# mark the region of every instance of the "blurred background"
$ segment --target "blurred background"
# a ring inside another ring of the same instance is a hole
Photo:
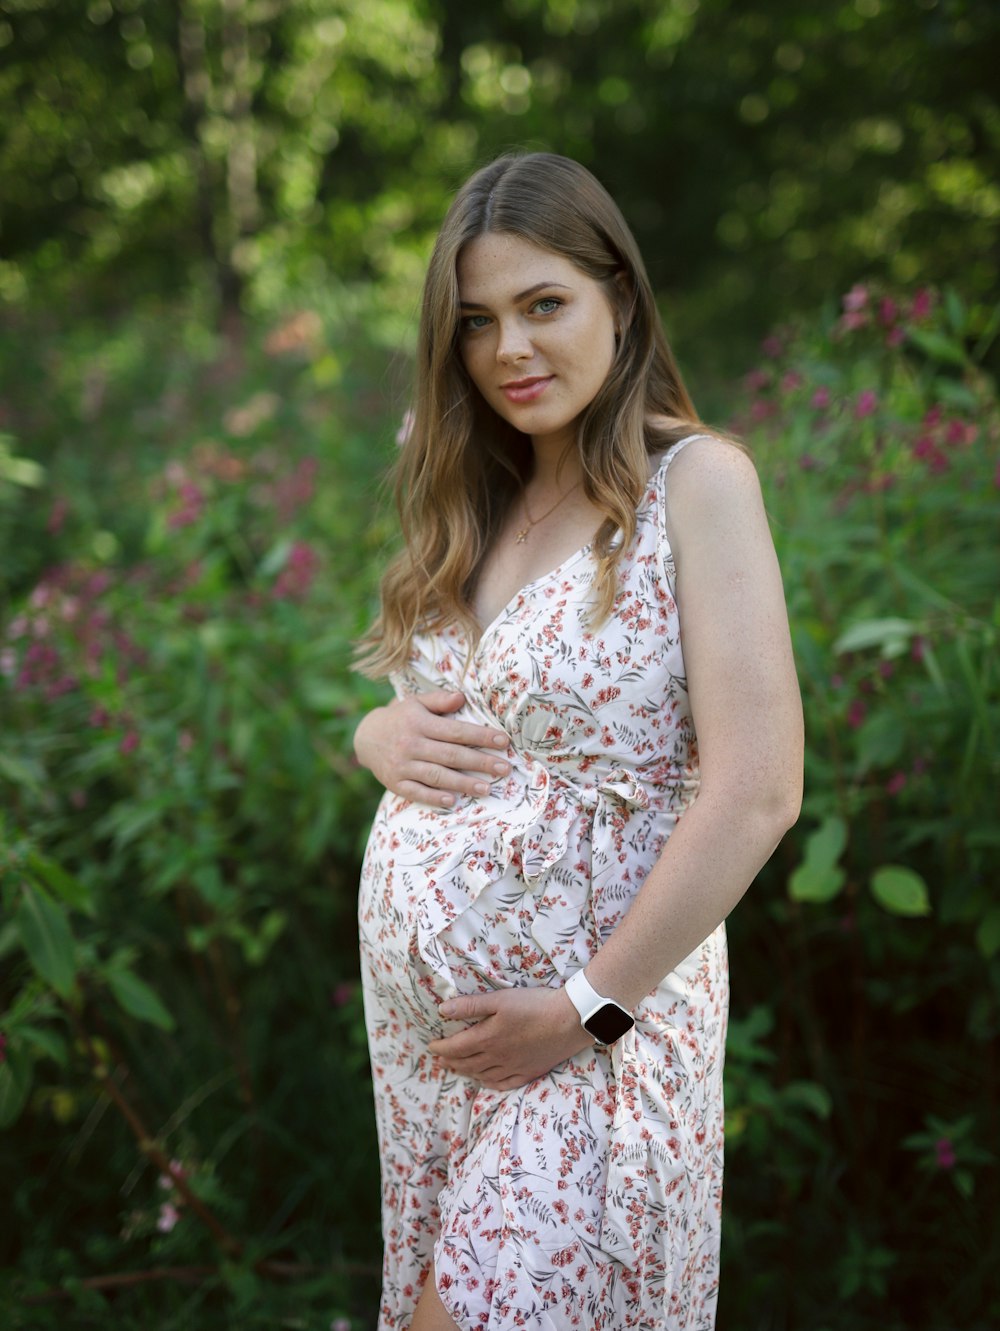
[[[487,7],[445,0],[0,0],[0,1178],[0,1323],[9,1328],[292,1328],[373,1331],[379,1284],[378,1171],[356,965],[355,891],[377,789],[350,757],[355,722],[387,692],[350,672],[351,643],[368,620],[397,525],[383,485],[405,409],[422,271],[450,194],[473,169],[508,147],[551,149],[583,160],[614,194],[640,241],[675,349],[704,418],[745,436],[760,468],[785,578],[807,715],[807,795],[802,818],[731,920],[733,1003],[727,1074],[727,1187],[720,1331],[985,1331],[1000,1324],[998,759],[1000,235],[1000,9],[990,0],[506,0]]]

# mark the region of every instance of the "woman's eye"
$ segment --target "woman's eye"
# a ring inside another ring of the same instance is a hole
[[[537,301],[534,307],[535,311],[541,314],[547,314],[554,313],[563,303],[560,299],[553,297],[547,297]]]
[[[484,315],[469,315],[462,318],[462,327],[464,331],[469,331],[473,332],[478,331],[487,326],[489,322],[489,317]]]

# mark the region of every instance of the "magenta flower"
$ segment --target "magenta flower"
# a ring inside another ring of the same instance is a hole
[[[901,771],[896,771],[886,784],[885,790],[890,797],[894,797],[900,793],[906,786],[907,780],[906,774]]]
[[[927,288],[922,288],[915,293],[910,309],[910,317],[915,320],[923,320],[929,317],[933,308],[933,297],[931,291]]]
[[[847,724],[852,729],[858,729],[864,722],[867,712],[867,707],[864,701],[860,699],[853,699],[849,705],[847,715]]]
[[[138,748],[140,741],[140,737],[138,732],[134,728],[130,728],[126,732],[119,745],[119,752],[124,755],[128,755]]]
[[[750,371],[745,375],[744,382],[747,389],[752,392],[760,392],[769,386],[771,377],[767,370],[759,368]]]
[[[811,398],[810,404],[813,409],[820,410],[824,410],[830,405],[831,399],[831,395],[829,390],[826,386],[821,386],[816,389]]]
[[[300,599],[308,593],[318,570],[320,562],[319,556],[307,542],[297,541],[292,546],[286,562],[275,581],[273,595],[279,599]]]
[[[868,290],[863,284],[856,284],[842,297],[842,304],[845,312],[854,313],[864,310],[868,306],[869,294]]]
[[[885,342],[888,347],[893,348],[900,346],[905,340],[905,331],[901,325],[897,325],[890,329],[885,338]]]
[[[761,347],[762,353],[766,356],[772,359],[776,359],[782,355],[784,348],[782,341],[777,335],[771,334],[763,340]]]
[[[879,307],[879,320],[884,326],[889,327],[896,323],[898,316],[898,307],[895,302],[890,297],[886,297],[881,300]]]
[[[935,1161],[938,1168],[944,1170],[950,1170],[955,1166],[957,1159],[953,1144],[949,1138],[943,1137],[937,1140],[935,1144]]]
[[[878,406],[878,397],[875,390],[867,389],[862,391],[857,400],[854,414],[857,419],[862,419],[871,415],[875,412]]]
[[[895,667],[892,661],[888,660],[881,660],[878,666],[878,672],[883,680],[888,680],[895,674]]]
[[[868,320],[868,316],[864,311],[858,310],[852,310],[843,314],[838,323],[838,329],[841,331],[853,331],[867,326]]]
[[[804,382],[801,375],[795,371],[792,370],[785,373],[782,378],[780,384],[781,391],[786,394],[792,393],[800,387]]]

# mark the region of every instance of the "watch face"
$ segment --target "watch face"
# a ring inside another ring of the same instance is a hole
[[[585,1028],[597,1042],[607,1045],[612,1044],[634,1026],[634,1019],[625,1010],[614,1003],[608,1002],[592,1014],[584,1024]]]

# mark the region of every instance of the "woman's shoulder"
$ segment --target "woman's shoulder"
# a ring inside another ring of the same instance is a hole
[[[668,417],[650,417],[647,423],[656,442],[649,458],[649,477],[662,481],[668,471],[702,472],[711,470],[715,467],[734,467],[738,471],[755,471],[748,452],[740,442],[722,432],[700,423],[678,421]],[[672,474],[671,483],[676,479]]]

